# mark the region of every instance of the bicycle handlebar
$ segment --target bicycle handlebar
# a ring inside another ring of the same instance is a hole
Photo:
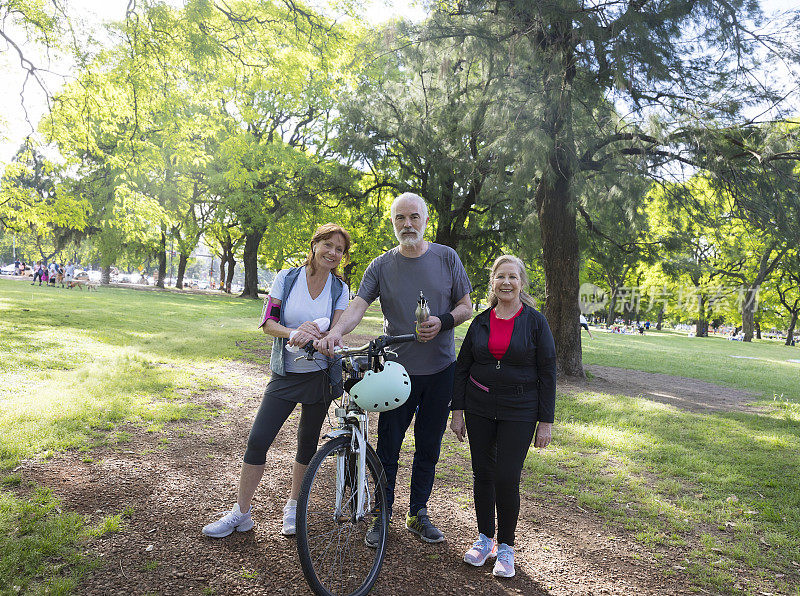
[[[384,345],[392,345],[400,343],[405,343],[417,340],[416,334],[403,334],[405,335],[392,336],[386,335],[381,337],[385,338],[385,342]]]
[[[334,349],[334,354],[341,357],[357,355],[367,353],[371,347],[380,350],[388,346],[403,343],[414,341],[418,338],[415,333],[394,336],[388,335],[382,335],[377,337],[373,340],[361,346],[356,347],[338,346]],[[296,359],[311,358],[313,354],[317,351],[313,344],[313,341],[310,341],[302,348],[307,354]]]

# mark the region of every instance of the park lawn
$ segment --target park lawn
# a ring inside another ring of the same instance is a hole
[[[98,519],[86,519],[69,512],[62,513],[58,502],[47,489],[23,485],[22,477],[12,471],[23,458],[44,457],[59,451],[126,442],[130,424],[155,433],[167,422],[214,415],[191,398],[217,385],[228,361],[243,354],[236,341],[263,342],[254,329],[262,305],[256,301],[226,297],[108,288],[93,292],[34,286],[22,281],[0,279],[0,328],[3,340],[0,363],[0,587],[22,592],[68,593],[92,562],[76,554],[78,546],[89,537],[124,527],[124,512]],[[20,487],[31,496],[19,499],[10,489]]]
[[[753,401],[764,410],[759,413],[690,413],[667,405],[624,396],[593,392],[558,395],[553,445],[545,451],[531,451],[525,463],[529,472],[524,491],[536,500],[558,495],[577,499],[578,506],[598,512],[615,527],[624,527],[661,557],[659,551],[674,547],[687,549],[685,561],[670,561],[664,570],[666,574],[685,573],[700,586],[715,593],[767,593],[800,594],[800,491],[796,481],[800,474],[800,364],[786,361],[800,358],[800,351],[769,340],[747,344],[716,338],[692,338],[673,333],[651,333],[644,336],[594,333],[595,339],[583,337],[584,363],[691,377],[754,392],[759,397]],[[741,577],[757,578],[758,586]]]
[[[642,337],[596,333],[597,340],[584,339],[586,362],[700,378],[758,392],[770,409],[763,414],[690,414],[662,404],[600,393],[559,394],[553,447],[529,454],[524,492],[535,499],[569,496],[609,521],[610,533],[623,526],[655,553],[672,546],[687,550],[686,561],[665,560],[665,573],[686,573],[699,585],[716,592],[758,592],[736,578],[740,568],[780,593],[798,593],[796,565],[800,565],[800,503],[794,482],[800,470],[796,388],[788,362],[794,351],[769,341],[753,344],[652,334]],[[126,428],[131,424],[155,432],[169,421],[213,415],[191,399],[216,384],[229,359],[245,357],[265,364],[269,354],[255,325],[261,306],[258,302],[226,297],[102,288],[95,294],[29,285],[0,279],[0,305],[4,344],[0,395],[0,586],[19,585],[22,591],[68,593],[93,562],[76,554],[86,538],[124,528],[126,511],[95,520],[60,511],[57,501],[41,486],[11,492],[25,481],[12,470],[21,459],[126,440]],[[378,304],[370,306],[357,334],[379,335],[382,321]],[[728,354],[755,356],[762,360],[733,359]],[[469,325],[456,329],[458,345]],[[468,507],[472,499],[460,494],[458,502]],[[448,437],[444,453],[456,448]]]
[[[724,337],[691,338],[684,332],[649,332],[645,335],[629,335],[609,333],[595,330],[591,340],[584,332],[582,339],[584,364],[595,364],[699,379],[726,386],[749,390],[761,396],[757,403],[764,405],[768,402],[777,407],[779,403],[795,417],[800,415],[800,409],[793,404],[800,404],[800,362],[789,362],[800,359],[800,349],[771,340],[755,340],[751,343],[728,340]]]

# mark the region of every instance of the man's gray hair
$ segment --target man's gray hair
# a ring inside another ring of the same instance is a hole
[[[428,218],[428,208],[426,203],[423,198],[416,194],[409,192],[405,192],[395,198],[391,204],[390,213],[393,221],[396,214],[396,205],[400,200],[409,199],[416,200],[421,206],[423,220]]]

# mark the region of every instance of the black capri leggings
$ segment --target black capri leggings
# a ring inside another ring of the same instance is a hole
[[[297,403],[275,397],[266,391],[250,432],[244,457],[244,462],[253,465],[263,465],[266,461],[266,454],[282,426],[295,407]],[[324,400],[313,404],[302,404],[301,415],[298,429],[296,461],[303,465],[307,465],[317,450],[320,432],[328,410],[329,402]]]
[[[465,420],[470,448],[474,481],[474,499],[479,532],[492,539],[495,532],[495,507],[497,511],[497,542],[513,546],[520,505],[519,488],[522,468],[534,435],[536,423],[490,419],[465,412]]]

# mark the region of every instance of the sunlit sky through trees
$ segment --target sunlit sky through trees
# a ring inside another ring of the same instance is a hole
[[[0,144],[0,167],[11,159],[26,135],[30,134],[38,121],[48,108],[44,93],[36,81],[29,79],[22,95],[20,95],[25,77],[25,70],[21,68],[18,56],[12,48],[3,47],[0,56]],[[69,0],[68,5],[71,19],[78,18],[77,30],[80,35],[90,32],[100,37],[100,25],[105,22],[124,19],[128,0]],[[42,78],[50,93],[54,93],[72,74],[75,64],[64,60],[50,59],[31,44],[21,44],[27,58],[34,60],[37,67],[43,70]],[[397,16],[418,20],[425,16],[420,2],[405,2],[401,0],[371,0],[364,12],[367,19],[376,25]],[[768,16],[800,8],[800,0],[761,0],[764,12]],[[177,6],[184,4],[181,0],[168,0]],[[787,90],[797,85],[787,80]]]

